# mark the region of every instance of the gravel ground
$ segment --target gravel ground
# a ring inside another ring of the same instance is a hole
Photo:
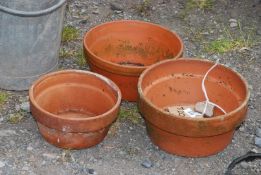
[[[9,98],[0,108],[0,174],[7,175],[25,174],[30,175],[36,174],[69,175],[75,174],[126,175],[142,174],[147,175],[190,175],[195,174],[218,175],[224,173],[228,165],[233,159],[250,151],[261,152],[261,148],[254,144],[256,130],[261,127],[261,120],[260,116],[261,110],[261,76],[260,72],[261,58],[261,4],[259,0],[213,0],[213,4],[208,6],[191,5],[192,0],[149,0],[145,1],[137,0],[99,0],[95,1],[87,0],[69,0],[64,24],[76,27],[81,32],[78,40],[63,43],[62,48],[66,50],[76,50],[82,47],[81,39],[86,31],[92,27],[103,22],[119,19],[138,19],[157,23],[177,32],[183,39],[186,48],[184,56],[189,57],[200,57],[215,60],[219,58],[221,63],[230,67],[242,74],[248,82],[251,93],[247,118],[235,134],[231,144],[223,151],[216,155],[204,158],[188,158],[167,154],[151,143],[146,133],[144,122],[136,109],[136,104],[123,101],[121,106],[128,114],[121,114],[121,118],[114,123],[108,135],[102,143],[92,148],[80,150],[65,150],[57,148],[47,143],[40,135],[35,122],[28,110],[28,92],[1,91],[9,94]],[[225,31],[229,31],[234,37],[249,36],[249,44],[223,53],[206,51],[206,47],[213,41],[219,38],[229,37]],[[234,169],[233,174],[245,174],[256,175],[261,174],[261,160],[250,162],[243,162]],[[60,59],[60,69],[72,68],[88,70],[88,66],[80,64],[73,54]]]

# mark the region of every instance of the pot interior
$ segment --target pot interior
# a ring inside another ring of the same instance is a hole
[[[85,118],[92,117],[103,114],[111,109],[117,102],[118,94],[115,89],[108,84],[102,80],[91,74],[69,73],[65,73],[63,74],[57,74],[46,78],[39,83],[35,85],[33,95],[36,102],[42,109],[50,113],[66,118]]]
[[[130,66],[147,66],[152,64],[161,60],[177,57],[180,52],[182,48],[182,43],[175,34],[170,31],[148,23],[144,23],[135,21],[120,21],[118,22],[106,23],[95,28],[88,33],[85,38],[85,41],[88,48],[94,55],[104,60],[121,65]]]
[[[141,85],[142,95],[149,101],[158,108],[162,110],[170,106],[183,106],[195,105],[197,102],[206,101],[201,86],[202,79],[207,71],[214,63],[197,60],[187,60],[183,59],[160,64],[147,71],[142,78]],[[208,96],[211,102],[215,103],[223,108],[228,113],[238,108],[247,97],[247,89],[246,85],[239,75],[233,71],[223,66],[219,65],[208,74],[205,84]],[[219,109],[215,108],[214,111],[214,117],[223,114]]]

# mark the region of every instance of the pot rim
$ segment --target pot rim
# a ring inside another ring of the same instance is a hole
[[[143,99],[148,105],[154,109],[156,109],[159,113],[164,114],[164,116],[173,118],[174,117],[182,120],[193,121],[215,121],[223,120],[229,118],[245,107],[243,106],[247,106],[248,101],[250,97],[249,87],[247,82],[245,78],[240,74],[236,71],[224,65],[220,64],[219,65],[232,72],[236,74],[242,81],[246,89],[246,96],[242,103],[241,103],[239,107],[231,111],[226,114],[220,115],[215,117],[205,118],[187,118],[174,115],[168,113],[163,110],[159,110],[159,108],[148,100],[144,95],[141,86],[142,80],[146,73],[160,65],[163,64],[170,62],[183,61],[192,61],[205,62],[210,63],[214,65],[215,63],[212,61],[206,59],[198,58],[191,58],[183,57],[177,60],[164,60],[152,65],[141,74],[138,81],[138,91],[139,97]]]
[[[181,38],[176,32],[169,29],[160,25],[144,21],[138,20],[113,20],[115,21],[106,22],[98,25],[92,28],[88,31],[85,34],[83,40],[83,46],[85,50],[87,50],[88,53],[97,60],[96,62],[98,61],[103,64],[105,64],[109,66],[114,68],[115,70],[116,71],[109,70],[111,69],[105,69],[107,68],[103,66],[100,68],[107,70],[107,71],[119,74],[138,75],[150,66],[151,65],[145,66],[138,66],[132,65],[134,66],[125,65],[121,65],[105,60],[100,57],[96,56],[89,48],[86,42],[86,39],[90,34],[91,33],[98,28],[109,25],[117,23],[135,23],[149,25],[156,27],[169,32],[173,34],[178,40],[181,46],[181,48],[177,54],[177,55],[169,59],[176,59],[181,57],[183,53],[184,49],[184,45],[182,40]],[[100,67],[100,65],[97,65],[97,63],[96,66]],[[116,70],[121,70],[120,72]],[[92,62],[94,62],[94,61],[89,60]]]
[[[120,106],[122,96],[119,88],[114,82],[102,75],[88,71],[71,69],[67,69],[69,70],[63,70],[54,72],[44,75],[37,80],[33,83],[29,90],[29,98],[32,104],[40,111],[46,115],[48,115],[54,118],[60,119],[68,121],[89,121],[99,119],[104,117],[107,116],[118,108],[118,106]],[[50,77],[57,75],[64,74],[69,74],[71,73],[75,73],[79,74],[90,75],[100,79],[101,80],[114,90],[117,94],[117,100],[113,107],[104,113],[97,115],[93,117],[83,118],[69,118],[56,115],[45,110],[35,101],[35,98],[33,94],[34,93],[34,89],[36,86],[47,78]]]

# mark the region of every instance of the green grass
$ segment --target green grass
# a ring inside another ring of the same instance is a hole
[[[243,40],[232,40],[228,38],[224,38],[220,39],[210,42],[208,46],[206,47],[206,51],[209,53],[223,53],[241,48],[245,45],[244,44]]]
[[[72,26],[66,26],[63,28],[62,37],[62,42],[67,42],[75,40],[79,38],[79,30]]]
[[[68,50],[64,48],[61,48],[60,51],[59,56],[60,58],[64,58],[73,57],[74,56],[74,52],[76,51],[72,50]]]
[[[151,0],[144,0],[138,4],[135,8],[138,14],[141,15],[148,15],[151,8]]]
[[[73,50],[66,50],[65,48],[61,48],[63,49],[60,49],[60,53],[59,54],[60,58],[71,58],[75,59],[77,65],[81,67],[82,67],[87,64],[86,63],[86,62],[84,54],[82,49],[75,50],[71,49]]]
[[[187,0],[185,4],[184,10],[181,12],[180,16],[181,18],[185,18],[189,13],[191,13],[192,10],[197,9],[204,10],[208,10],[212,9],[214,4],[214,0]]]
[[[213,0],[188,0],[186,4],[186,8],[191,9],[198,8],[203,10],[206,9],[212,9],[213,5]]]
[[[4,104],[7,100],[9,96],[6,92],[1,92],[0,90],[0,105]]]
[[[83,51],[84,50],[80,49],[76,51],[75,54],[76,64],[81,67],[83,67],[86,63],[86,62]]]
[[[69,162],[73,161],[73,158],[71,154],[72,153],[70,149],[64,149],[62,152],[61,156],[60,157],[60,161],[65,162]]]
[[[20,122],[24,117],[24,113],[22,112],[16,112],[18,113],[11,114],[9,115],[8,122],[12,124],[16,124]]]
[[[121,107],[119,114],[119,120],[122,121],[126,121],[126,120],[130,121],[135,124],[139,124],[141,121],[140,115],[139,114],[138,109],[136,106],[131,108]]]
[[[232,31],[226,28],[224,29],[225,37],[209,42],[205,47],[205,51],[209,53],[220,53],[220,54],[231,51],[235,50],[239,50],[243,48],[249,48],[253,46],[254,44],[253,33],[252,29],[249,29],[245,31],[244,32],[241,26],[240,21],[238,24],[239,34],[233,33],[232,32]]]

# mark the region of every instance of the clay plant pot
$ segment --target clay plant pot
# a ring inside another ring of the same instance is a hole
[[[115,21],[102,24],[93,28],[86,33],[83,41],[85,56],[87,61],[92,71],[99,73],[113,80],[120,88],[124,99],[130,101],[136,101],[138,97],[137,86],[138,78],[140,75],[148,66],[165,59],[176,59],[182,56],[183,50],[183,44],[181,39],[176,33],[169,30],[158,25],[146,22],[130,20],[122,20],[120,21]]]
[[[222,112],[216,109],[214,111],[214,116],[210,118],[191,118],[174,115],[164,110],[169,106],[190,105],[202,101],[206,101],[201,88],[201,83],[204,76],[207,71],[214,63],[209,61],[196,59],[180,59],[178,60],[169,60],[163,61],[152,66],[143,72],[139,79],[138,85],[139,99],[139,108],[145,120],[148,134],[154,144],[167,152],[178,155],[193,157],[200,157],[212,155],[224,149],[231,141],[235,130],[245,118],[247,110],[247,105],[249,97],[248,85],[241,75],[227,67],[219,65],[210,72],[206,80],[205,84],[210,101],[215,103],[222,107],[228,114],[222,114]]]
[[[116,119],[120,104],[121,98],[121,94],[119,88],[110,80],[100,75],[86,71],[67,70],[51,73],[43,76],[32,85],[29,91],[30,105],[32,114],[36,120],[40,132],[45,139],[50,143],[58,147],[73,149],[79,149],[93,146],[101,142],[106,135],[112,122]]]

